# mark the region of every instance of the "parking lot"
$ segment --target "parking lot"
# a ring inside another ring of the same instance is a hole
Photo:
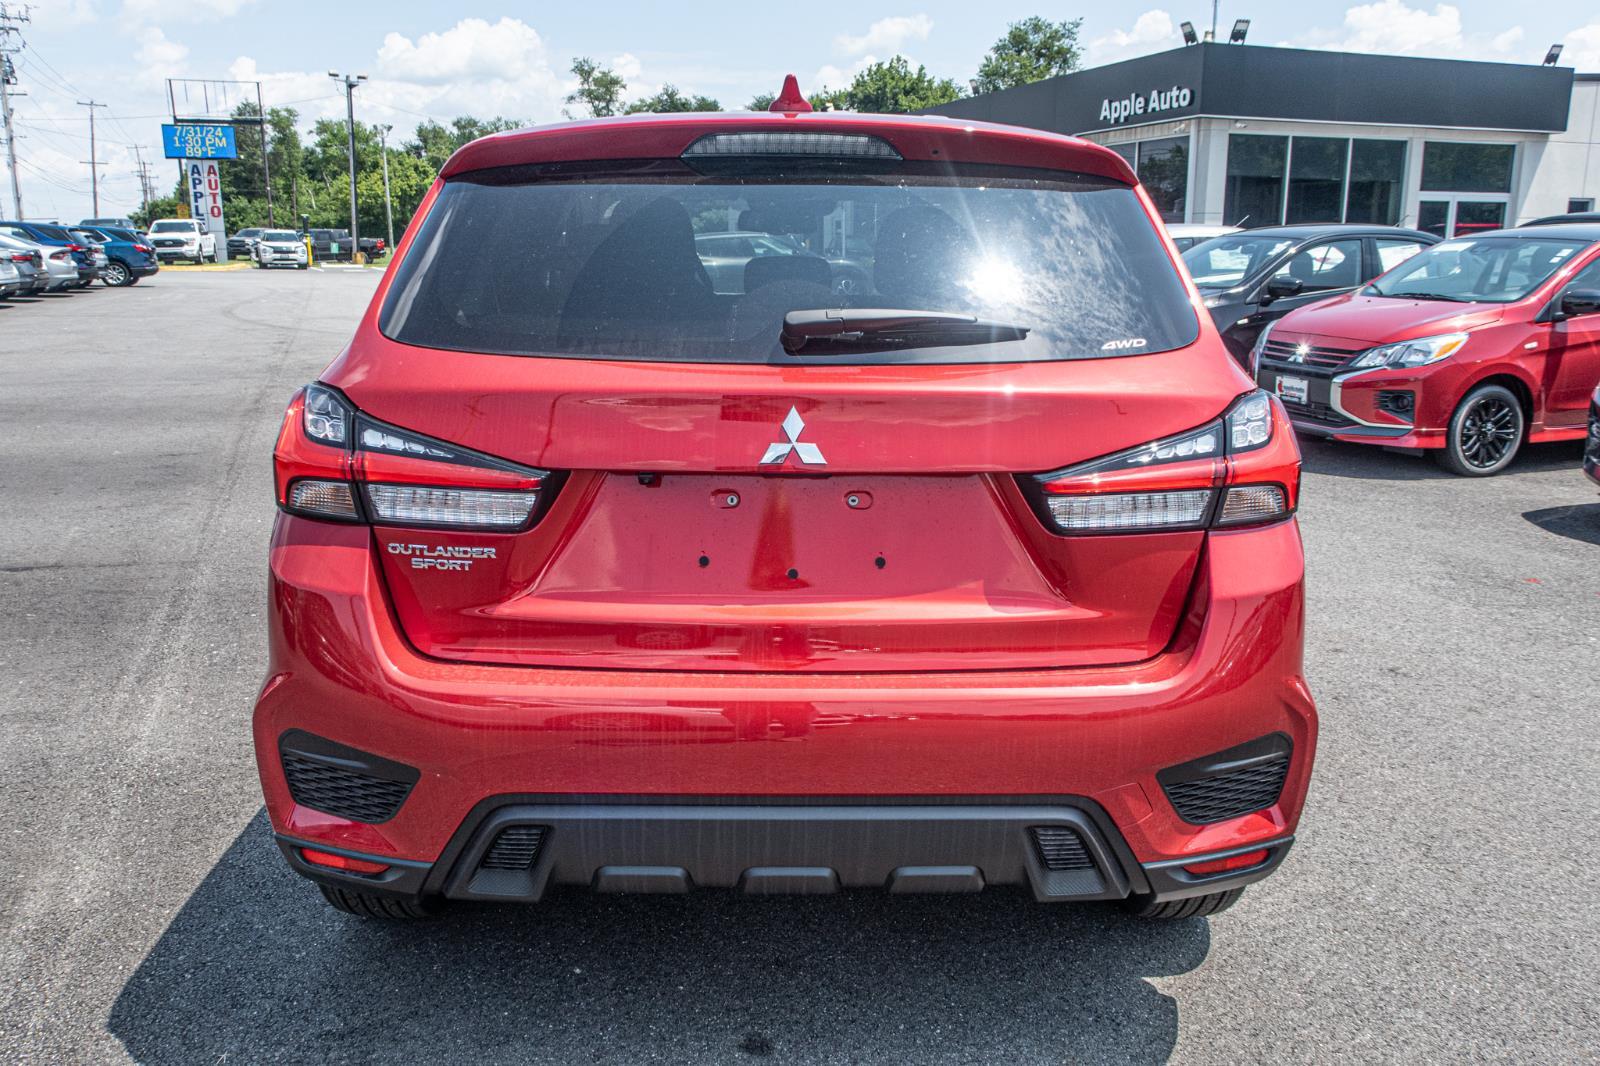
[[[264,665],[265,545],[273,517],[270,452],[285,400],[339,351],[378,280],[378,271],[163,273],[131,289],[93,291],[0,308],[0,913],[0,1058],[16,1061],[262,1062],[279,1060],[1108,1062],[1381,1059],[1589,1060],[1597,1054],[1600,911],[1588,896],[1600,768],[1600,496],[1579,471],[1581,444],[1532,447],[1500,478],[1454,479],[1423,459],[1309,442],[1301,519],[1309,560],[1308,666],[1324,730],[1299,842],[1283,869],[1215,919],[1142,925],[1107,907],[1038,907],[1019,893],[901,899],[868,892],[810,899],[561,896],[534,909],[459,909],[437,924],[403,929],[337,915],[276,854],[261,804],[247,724]]]

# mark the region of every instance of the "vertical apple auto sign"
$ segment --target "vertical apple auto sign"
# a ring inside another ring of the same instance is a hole
[[[792,407],[780,425],[787,440],[770,444],[760,460],[760,465],[783,465],[791,453],[795,454],[801,463],[807,465],[826,465],[826,461],[817,445],[797,439],[806,426],[796,408]]]

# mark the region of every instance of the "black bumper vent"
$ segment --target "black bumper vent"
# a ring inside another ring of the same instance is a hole
[[[1064,871],[1094,869],[1095,865],[1081,837],[1076,830],[1068,827],[1036,827],[1031,830],[1035,846],[1042,865],[1049,871]]]
[[[421,774],[416,769],[300,731],[292,731],[280,737],[280,757],[290,793],[296,804],[353,821],[374,824],[390,820],[398,811]]]
[[[530,870],[536,861],[546,833],[546,827],[529,825],[514,825],[500,831],[480,864],[481,869],[496,870]]]
[[[1157,776],[1170,802],[1183,820],[1192,824],[1209,824],[1223,821],[1267,808],[1277,802],[1288,773],[1291,751],[1289,738],[1281,734],[1273,734],[1198,760],[1163,770]]]

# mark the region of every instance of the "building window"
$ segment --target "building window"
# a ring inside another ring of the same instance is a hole
[[[1394,226],[1400,222],[1405,165],[1406,143],[1398,140],[1358,140],[1351,141],[1350,173],[1347,193],[1345,222]]]
[[[1229,141],[1224,211],[1224,222],[1229,225],[1254,227],[1281,224],[1282,211],[1288,143],[1288,137],[1238,134],[1230,134]]]
[[[1285,221],[1290,224],[1341,221],[1343,207],[1343,189],[1350,141],[1345,138],[1293,137],[1289,166],[1289,186]]]
[[[1424,146],[1421,188],[1425,191],[1448,192],[1510,193],[1515,145],[1442,142],[1427,142]]]
[[[1105,146],[1123,158],[1130,168],[1137,171],[1137,144],[1117,144]]]
[[[1566,209],[1567,213],[1575,213],[1590,212],[1594,210],[1595,200],[1592,198],[1573,198],[1568,200]]]
[[[1164,222],[1182,222],[1185,218],[1188,170],[1188,137],[1176,137],[1139,142],[1137,156],[1137,174]]]

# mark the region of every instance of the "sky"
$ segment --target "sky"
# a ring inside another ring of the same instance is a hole
[[[898,53],[965,84],[1006,24],[1038,13],[1051,18],[1081,17],[1087,66],[1178,47],[1180,20],[1204,27],[1210,13],[1204,0],[1158,6],[1145,2],[1056,4],[879,0],[874,4],[812,0],[805,5],[735,2],[488,5],[461,0],[446,4],[414,0],[34,0],[15,63],[22,93],[13,103],[25,215],[74,221],[92,214],[87,111],[78,101],[93,99],[109,105],[95,111],[102,215],[122,215],[139,205],[135,145],[153,162],[159,190],[170,191],[177,165],[160,159],[167,77],[260,81],[266,106],[294,106],[307,126],[319,117],[344,117],[344,100],[328,70],[368,74],[355,96],[358,119],[392,125],[400,141],[421,121],[466,113],[545,122],[561,120],[573,56],[590,56],[625,75],[629,99],[650,95],[667,83],[738,108],[760,92],[776,92],[785,73],[797,73],[804,91],[843,86],[860,67]],[[1565,44],[1561,65],[1600,72],[1600,7],[1576,0],[1513,5],[1485,0],[1437,3],[1379,0],[1363,3],[1257,1],[1221,4],[1223,35],[1236,17],[1253,19],[1248,43],[1538,64],[1552,42]],[[0,217],[11,214],[10,182],[0,170]],[[1,0],[15,14],[23,4]]]

